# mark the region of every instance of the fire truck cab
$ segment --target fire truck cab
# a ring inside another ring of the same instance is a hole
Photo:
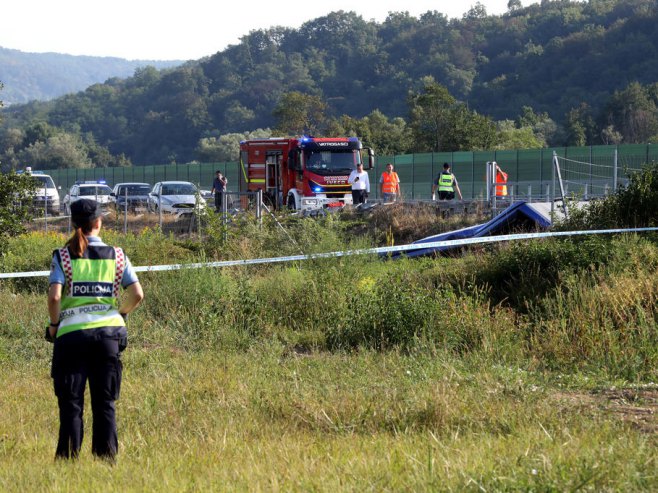
[[[285,206],[292,210],[306,211],[332,207],[341,207],[352,202],[351,187],[348,183],[349,175],[363,159],[362,153],[367,155],[367,163],[363,163],[365,169],[371,169],[374,165],[374,153],[372,149],[363,147],[358,138],[316,138],[303,136],[298,138],[275,138],[250,140],[241,142],[240,165],[240,191],[253,191],[262,190],[265,201],[278,208]]]

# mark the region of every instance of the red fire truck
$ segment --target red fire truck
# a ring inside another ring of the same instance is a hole
[[[240,145],[240,191],[263,191],[264,200],[276,207],[286,206],[292,210],[308,211],[330,207],[338,207],[352,203],[351,187],[348,183],[349,175],[362,160],[362,153],[367,155],[367,163],[363,163],[365,169],[371,169],[374,165],[374,153],[372,149],[363,147],[358,138],[316,138],[303,136],[296,138],[274,138],[243,141]]]

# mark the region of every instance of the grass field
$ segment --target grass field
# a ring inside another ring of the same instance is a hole
[[[51,347],[41,339],[46,316],[44,280],[4,282],[0,286],[0,491],[656,491],[658,487],[658,311],[658,245],[652,237],[529,243],[481,250],[459,257],[388,262],[372,258],[333,259],[284,266],[185,271],[140,276],[148,299],[130,320],[131,341],[124,355],[124,382],[117,405],[120,446],[119,463],[113,466],[91,458],[89,434],[78,462],[53,461],[58,421],[49,368]],[[247,224],[241,235],[231,235],[225,244],[211,237],[201,245],[148,231],[125,238],[108,234],[104,239],[123,245],[136,265],[267,255],[294,249],[274,226],[256,236]],[[337,221],[331,218],[289,226],[297,244],[307,251],[324,251],[370,243],[366,237],[353,238]],[[63,242],[63,236],[34,234],[13,240],[0,262],[1,271],[47,269],[50,250]],[[91,432],[91,416],[87,402],[86,429]]]
[[[78,463],[52,462],[57,416],[45,360],[6,369],[0,379],[5,397],[1,406],[0,488],[5,491],[286,490],[448,490],[477,489],[650,491],[656,487],[655,423],[642,423],[606,396],[591,392],[604,382],[590,382],[587,376],[569,376],[561,387],[554,376],[511,367],[459,360],[441,354],[417,356],[368,352],[356,355],[285,355],[281,347],[256,347],[244,353],[185,353],[166,348],[134,348],[125,355],[125,383],[118,406],[121,454],[119,463],[114,468],[91,458],[88,439]],[[637,390],[638,400],[629,402],[638,407],[649,405],[648,393]]]

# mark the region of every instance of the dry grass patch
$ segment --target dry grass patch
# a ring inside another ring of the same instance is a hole
[[[610,388],[587,393],[581,392],[561,392],[552,396],[560,405],[564,406],[563,412],[575,411],[591,415],[601,413],[616,417],[620,420],[633,426],[637,431],[658,437],[658,388],[649,388],[645,389],[629,388],[620,389]]]

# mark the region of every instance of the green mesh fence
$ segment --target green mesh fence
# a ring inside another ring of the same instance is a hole
[[[425,153],[391,156],[377,156],[374,168],[369,173],[371,184],[371,197],[377,198],[381,196],[379,182],[387,163],[392,163],[400,178],[403,198],[421,200],[430,198],[432,185],[441,171],[444,163],[450,163],[465,200],[484,198],[486,194],[486,161],[496,161],[508,175],[510,195],[523,199],[546,200],[550,195],[553,188],[553,150],[557,153],[566,167],[568,191],[576,194],[606,192],[613,189],[615,155],[616,151],[618,184],[623,184],[629,173],[640,168],[646,163],[658,162],[658,144],[575,147],[494,151]],[[123,168],[63,169],[47,171],[61,189],[62,198],[77,180],[105,180],[110,186],[122,182],[143,182],[151,184],[166,180],[178,180],[189,181],[198,185],[204,190],[210,190],[216,169],[220,170],[229,180],[228,187],[230,191],[238,191],[239,164],[235,162],[167,165],[148,165]]]

